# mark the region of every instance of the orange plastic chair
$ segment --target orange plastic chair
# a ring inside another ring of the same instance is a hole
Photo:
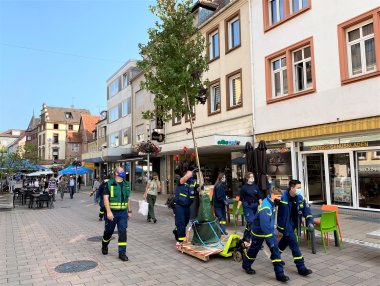
[[[336,220],[339,233],[340,239],[342,242],[342,236],[340,227],[339,223],[338,214],[338,206],[334,205],[329,205],[323,204],[321,208],[322,211],[332,211],[336,212]],[[317,218],[313,220],[316,225],[320,225],[320,218]],[[327,238],[327,244],[329,244],[329,240]]]

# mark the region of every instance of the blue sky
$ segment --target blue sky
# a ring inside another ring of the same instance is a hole
[[[147,43],[147,29],[153,26],[155,21],[154,15],[147,8],[156,1],[146,0],[122,0],[84,1],[72,0],[61,1],[53,0],[28,1],[12,0],[8,1],[0,0],[0,101],[1,105],[0,120],[0,132],[9,129],[26,129],[33,112],[38,116],[43,102],[50,106],[69,107],[73,104],[76,108],[85,108],[90,110],[92,114],[97,114],[106,107],[106,80],[129,59],[139,59],[138,43]]]

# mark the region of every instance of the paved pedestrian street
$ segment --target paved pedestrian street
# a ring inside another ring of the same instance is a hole
[[[265,247],[252,267],[256,270],[256,275],[251,276],[242,271],[241,265],[230,258],[214,256],[207,263],[187,255],[179,253],[175,248],[175,243],[172,233],[174,222],[172,211],[162,207],[156,207],[158,224],[147,223],[145,218],[137,213],[138,203],[133,201],[133,217],[129,222],[127,255],[131,261],[123,262],[117,258],[117,234],[111,242],[108,256],[101,255],[101,239],[104,223],[98,221],[98,208],[86,192],[75,194],[73,201],[67,195],[62,202],[58,197],[54,209],[29,209],[23,206],[16,206],[15,210],[0,211],[0,239],[2,243],[0,250],[0,285],[173,285],[282,285],[275,278],[271,262],[266,256],[270,251]],[[380,252],[378,248],[346,243],[341,251],[330,243],[326,255],[318,238],[318,254],[312,254],[306,243],[302,240],[302,250],[307,266],[313,270],[313,274],[308,277],[299,277],[288,248],[282,256],[286,263],[285,270],[290,279],[289,285],[335,285],[380,285]],[[96,267],[90,270],[76,273],[59,273],[54,270],[58,265],[77,260],[89,260],[97,263]]]

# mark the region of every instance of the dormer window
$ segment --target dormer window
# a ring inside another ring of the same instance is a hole
[[[73,119],[73,116],[71,112],[65,112],[65,118],[68,119]]]

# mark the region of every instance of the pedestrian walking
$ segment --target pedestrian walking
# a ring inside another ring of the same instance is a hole
[[[224,173],[219,173],[218,177],[214,186],[213,196],[212,201],[216,217],[218,218],[221,230],[226,236],[226,207],[227,203],[226,196],[226,183],[225,185],[226,178]]]
[[[70,176],[69,184],[70,190],[70,199],[74,199],[73,198],[75,191],[75,181],[73,177],[74,176]]]
[[[94,181],[92,188],[92,192],[91,192],[90,196],[93,196],[94,202],[96,205],[99,201],[99,198],[98,191],[100,184],[100,179],[98,176]]]
[[[123,168],[117,167],[114,173],[114,178],[109,180],[105,186],[103,193],[104,204],[106,211],[105,228],[102,241],[102,255],[108,255],[108,246],[116,225],[118,229],[118,246],[119,258],[123,261],[128,261],[128,258],[126,254],[127,240],[127,234],[128,218],[131,218],[132,212],[130,202],[130,183],[125,180],[126,175]]]
[[[78,189],[79,190],[80,190],[82,182],[82,177],[80,174],[77,179]]]
[[[306,268],[302,254],[299,248],[295,230],[300,227],[299,220],[303,217],[305,217],[306,223],[310,230],[314,230],[314,221],[309,206],[304,199],[302,195],[301,184],[300,180],[291,180],[289,183],[289,187],[283,194],[278,209],[277,228],[283,235],[278,244],[280,252],[283,252],[287,246],[291,249],[294,261],[296,265],[299,275],[306,276],[312,273],[312,270]]]
[[[275,221],[276,205],[278,205],[281,199],[282,191],[277,188],[273,188],[258,209],[258,212],[255,216],[252,223],[251,230],[252,237],[250,246],[243,258],[242,267],[246,273],[252,275],[256,273],[251,267],[255,260],[263,244],[264,239],[271,252],[271,260],[274,267],[275,274],[278,281],[285,282],[289,280],[289,277],[285,275],[279,250],[276,238],[274,224],[275,226]]]
[[[158,174],[154,171],[152,174],[152,180],[149,180],[146,186],[146,189],[144,195],[144,199],[148,202],[149,206],[148,211],[147,222],[151,222],[153,220],[154,223],[158,222],[157,221],[154,210],[154,207],[158,193],[162,192],[161,191],[161,184],[158,178]]]
[[[251,228],[255,214],[257,213],[258,206],[262,203],[262,200],[258,186],[255,183],[254,174],[251,172],[247,172],[245,175],[245,179],[246,183],[241,187],[240,196],[236,211],[234,215],[237,216],[239,212],[239,208],[243,205],[244,217],[246,220],[246,226],[243,237],[243,242],[249,242],[251,237]]]
[[[55,193],[57,188],[57,184],[55,179],[53,175],[48,182],[48,191],[52,196],[53,201],[55,201]]]
[[[63,175],[60,180],[58,184],[59,189],[61,197],[62,201],[63,200],[65,191],[67,191],[69,188],[69,179],[64,175]]]

